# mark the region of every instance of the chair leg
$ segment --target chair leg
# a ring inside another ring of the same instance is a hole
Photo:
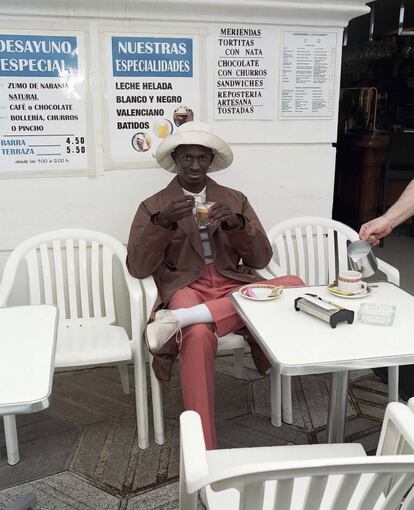
[[[281,414],[281,376],[280,371],[278,366],[272,366],[270,371],[271,397],[271,422],[274,426],[278,427],[282,425]]]
[[[244,365],[244,348],[236,348],[238,349],[234,349],[234,377],[237,379],[243,379]]]
[[[293,422],[292,403],[291,378],[290,376],[281,375],[282,407],[282,418],[283,422],[290,424]]]
[[[152,366],[152,355],[149,356],[149,361],[151,384],[152,403],[153,413],[154,430],[155,442],[160,445],[165,444],[165,429],[164,425],[163,404],[162,393],[160,384],[154,373]]]
[[[397,401],[398,403],[399,397],[399,393],[398,389],[399,385],[399,366],[394,366],[392,367],[388,367],[388,398],[389,402]]]
[[[194,494],[189,494],[186,489],[185,478],[185,471],[182,453],[180,445],[180,465],[179,488],[179,505],[178,510],[197,510],[197,492],[193,493]]]
[[[148,416],[147,386],[146,371],[144,360],[144,346],[143,342],[139,342],[134,348],[134,376],[135,392],[138,436],[138,444],[140,449],[146,449],[149,445]]]
[[[129,394],[130,392],[129,380],[128,367],[128,363],[118,363],[118,368],[121,380],[122,387],[124,394]]]
[[[11,465],[16,465],[19,461],[19,454],[17,432],[15,415],[3,415],[5,433],[5,437],[6,447],[8,462]]]

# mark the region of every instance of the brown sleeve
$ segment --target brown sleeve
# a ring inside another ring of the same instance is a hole
[[[163,228],[155,223],[151,219],[152,215],[144,203],[140,204],[132,224],[127,249],[127,257],[126,264],[131,275],[138,278],[143,278],[153,274],[156,270],[163,262],[165,250],[169,243],[173,234],[172,230]]]
[[[264,229],[254,210],[245,196],[242,208],[242,214],[245,222],[244,227],[227,230],[225,231],[233,246],[238,252],[244,264],[254,268],[263,268],[270,262],[272,255],[272,249]]]

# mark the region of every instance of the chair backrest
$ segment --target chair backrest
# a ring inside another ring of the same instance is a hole
[[[414,457],[412,453],[414,445],[414,415],[404,404],[393,402],[387,408],[381,436],[382,446],[374,457],[361,456],[350,458],[308,458],[300,460],[265,462],[250,461],[249,448],[237,452],[237,461],[233,465],[227,461],[223,467],[219,462],[208,462],[208,454],[205,450],[199,414],[189,410],[181,415],[181,453],[180,510],[192,510],[196,508],[193,496],[200,488],[210,485],[213,492],[227,491],[232,503],[231,508],[241,510],[260,510],[264,509],[291,510],[295,509],[318,510],[344,510],[349,508],[361,510],[381,509],[385,510],[412,509],[414,504]],[[410,454],[401,455],[398,445],[409,444]],[[274,447],[276,460],[278,447]],[[209,510],[220,510],[211,506]]]
[[[347,245],[352,241],[359,239],[357,232],[342,223],[331,219],[320,217],[299,217],[284,221],[272,227],[268,233],[268,237],[273,249],[274,259],[268,265],[269,270],[274,274],[279,274],[281,269],[283,274],[291,274],[299,276],[307,285],[321,285],[330,283],[336,279],[338,271],[348,268]]]
[[[26,262],[29,288],[29,303],[34,304],[56,304],[59,308],[61,322],[75,322],[80,324],[96,320],[110,324],[116,321],[113,291],[113,261],[114,255],[125,267],[126,249],[119,241],[108,235],[95,231],[80,229],[62,229],[41,234],[28,239],[15,248],[8,260],[3,272],[1,302],[7,301],[18,269],[22,262]]]

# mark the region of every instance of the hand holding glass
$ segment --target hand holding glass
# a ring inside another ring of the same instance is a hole
[[[206,227],[210,225],[212,225],[212,223],[209,219],[209,214],[211,207],[216,203],[214,202],[206,202],[202,203],[196,203],[196,214],[197,224],[201,227]]]

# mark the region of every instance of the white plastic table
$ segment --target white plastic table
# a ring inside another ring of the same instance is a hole
[[[247,299],[236,292],[231,295],[238,312],[265,352],[273,366],[272,370],[283,375],[300,375],[332,372],[328,421],[328,442],[343,442],[346,408],[349,370],[414,364],[414,296],[394,285],[387,282],[377,282],[370,295],[359,299],[347,299],[334,296],[323,286],[285,288],[280,298],[272,301],[259,302]],[[333,330],[329,324],[302,311],[294,311],[294,300],[307,292],[314,294],[357,312],[360,304],[366,302],[396,304],[396,314],[393,325],[389,327],[358,323],[356,316],[353,324],[341,323]],[[272,409],[272,422],[275,417]]]
[[[0,416],[3,416],[5,432],[8,463],[14,466],[19,460],[19,456],[15,415],[39,411],[48,407],[52,386],[57,329],[58,308],[51,305],[31,305],[0,308]]]

